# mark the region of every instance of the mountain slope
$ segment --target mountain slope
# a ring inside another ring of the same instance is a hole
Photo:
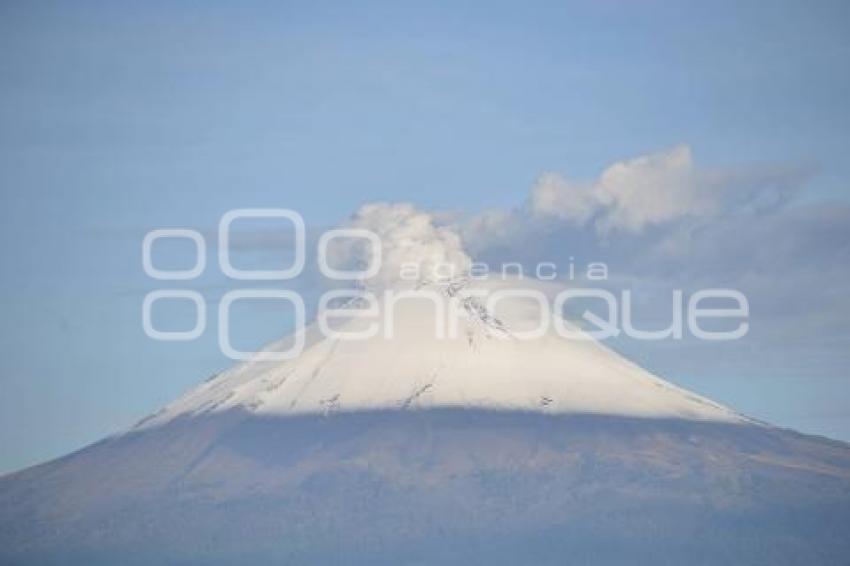
[[[727,408],[660,379],[592,339],[564,338],[553,323],[532,339],[523,334],[536,325],[540,314],[529,298],[505,298],[496,303],[497,312],[488,312],[485,297],[511,285],[507,282],[477,282],[424,289],[421,296],[399,296],[395,301],[380,294],[372,318],[338,316],[337,332],[351,335],[373,325],[376,335],[365,339],[329,338],[314,324],[305,330],[305,350],[296,360],[280,362],[250,361],[214,377],[141,424],[154,427],[182,415],[200,415],[239,407],[260,415],[325,414],[338,411],[449,407],[640,416],[741,422],[747,419]],[[268,347],[266,353],[289,349],[294,339],[290,337]],[[557,323],[577,335],[587,336],[560,318]],[[362,309],[348,307],[352,313]]]
[[[91,564],[226,564],[230,563],[357,564],[547,564],[576,563],[607,564],[841,564],[850,551],[846,531],[850,521],[850,450],[846,445],[761,426],[676,419],[559,415],[462,409],[435,409],[416,411],[375,411],[318,416],[261,417],[240,410],[177,420],[171,424],[109,439],[72,456],[0,479],[0,555],[4,564],[80,563]]]
[[[456,300],[462,315],[455,338],[436,338],[432,304],[408,301],[396,311],[394,337],[385,338],[386,318],[378,325],[381,335],[361,341],[324,338],[315,325],[308,330],[303,354],[290,362],[248,361],[206,382],[133,428],[61,459],[0,478],[0,563],[7,564],[494,564],[843,564],[850,552],[850,445],[759,424],[729,409],[667,383],[594,342],[565,340],[551,332],[530,341],[517,337],[534,313],[523,300],[507,302],[499,312],[491,312],[465,287],[439,287],[439,302]],[[339,328],[360,329],[365,320],[345,316]],[[269,347],[272,352],[287,347],[287,340]]]

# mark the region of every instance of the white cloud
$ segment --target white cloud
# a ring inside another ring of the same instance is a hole
[[[601,261],[610,267],[610,279],[597,284],[616,292],[629,288],[642,302],[636,305],[635,326],[654,329],[667,323],[672,290],[718,287],[741,290],[751,302],[753,320],[752,333],[719,354],[711,345],[640,345],[663,368],[663,359],[675,365],[676,352],[685,352],[687,367],[699,367],[704,372],[729,370],[723,360],[734,358],[739,368],[752,373],[792,371],[815,358],[825,373],[847,367],[849,302],[842,286],[849,278],[850,207],[833,203],[816,207],[788,204],[793,195],[812,171],[793,167],[755,166],[722,169],[698,167],[687,145],[610,164],[594,181],[574,182],[556,174],[544,174],[520,207],[484,211],[470,218],[423,211],[409,204],[370,204],[360,209],[348,225],[372,230],[383,240],[383,270],[367,287],[397,286],[402,263],[418,262],[426,272],[441,262],[450,262],[461,272],[470,267],[470,256],[493,267],[508,262],[529,266],[541,261],[555,263],[568,286],[567,269],[574,259],[579,276],[586,262]],[[362,246],[347,255],[361,270],[369,260],[368,250]]]
[[[452,266],[456,274],[467,272],[472,261],[463,248],[460,235],[453,228],[440,224],[435,215],[421,210],[408,203],[371,203],[360,208],[349,223],[350,227],[367,229],[377,234],[382,244],[382,267],[377,276],[364,283],[369,287],[378,288],[397,286],[403,283],[404,264],[417,266],[424,280],[439,280],[447,275],[446,266]],[[361,268],[371,261],[371,250],[361,241],[349,240],[331,248],[329,252],[336,265],[347,262]]]
[[[601,208],[601,203],[593,185],[587,184],[572,183],[557,173],[549,172],[541,176],[532,190],[529,200],[529,204],[533,213],[544,216],[553,216],[577,225],[582,225]]]
[[[554,257],[616,258],[631,264],[639,259],[650,272],[655,262],[667,269],[671,262],[687,261],[703,243],[705,233],[715,234],[711,227],[727,224],[734,219],[743,225],[760,223],[782,211],[791,194],[804,180],[799,169],[768,167],[728,169],[697,168],[689,146],[682,146],[616,162],[604,169],[597,179],[587,182],[572,182],[555,173],[544,174],[533,188],[522,207],[488,210],[471,217],[424,211],[411,204],[374,203],[363,206],[347,225],[371,230],[382,239],[382,270],[365,285],[372,287],[398,286],[405,265],[418,265],[422,280],[442,279],[447,273],[434,273],[434,267],[450,264],[458,274],[468,270],[473,258],[488,261],[550,261]],[[333,265],[362,270],[369,262],[369,250],[363,241],[354,240],[331,247]]]
[[[537,216],[554,217],[581,227],[592,219],[598,232],[605,234],[615,231],[639,234],[648,226],[661,224],[687,216],[702,216],[713,212],[717,207],[716,198],[700,183],[689,147],[682,145],[668,150],[617,162],[605,169],[597,180],[590,182],[572,182],[555,173],[544,174],[532,190],[529,199],[530,210]]]

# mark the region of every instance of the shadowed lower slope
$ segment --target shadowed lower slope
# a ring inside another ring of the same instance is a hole
[[[108,439],[67,457],[0,478],[0,561],[4,564],[84,563],[89,564],[217,564],[221,563],[364,564],[488,563],[495,564],[685,564],[840,564],[850,555],[850,448],[847,444],[756,425],[596,416],[569,416],[449,409],[412,411],[382,411],[274,418],[233,411],[212,416],[180,419],[167,425]]]

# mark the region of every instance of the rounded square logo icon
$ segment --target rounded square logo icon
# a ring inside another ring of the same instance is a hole
[[[321,273],[329,279],[340,280],[364,280],[374,277],[380,272],[382,259],[382,250],[380,237],[370,230],[351,228],[349,229],[332,229],[323,233],[318,242],[318,262]],[[363,270],[338,270],[328,265],[328,246],[333,240],[345,238],[367,240],[371,247],[371,257],[368,268]]]
[[[306,249],[306,231],[304,221],[300,214],[290,209],[237,209],[229,211],[223,215],[220,221],[218,234],[219,240],[219,261],[222,272],[230,278],[241,280],[288,280],[300,275],[305,265]],[[292,265],[287,268],[278,270],[245,270],[234,267],[231,262],[230,253],[230,226],[234,221],[243,218],[268,219],[282,218],[288,220],[292,223],[294,231],[294,259]]]
[[[145,296],[142,309],[143,327],[146,334],[151,338],[162,341],[185,341],[197,339],[203,332],[206,326],[206,304],[199,292],[187,290],[157,290],[149,293]],[[194,327],[187,331],[164,331],[154,328],[152,322],[152,311],[154,303],[159,300],[169,300],[167,299],[188,300],[194,302],[196,309],[196,322]]]
[[[189,229],[156,229],[146,233],[142,247],[143,269],[148,276],[160,280],[188,280],[196,278],[202,274],[206,266],[206,246],[204,238],[199,232]],[[152,254],[153,245],[157,240],[168,239],[189,239],[195,243],[196,251],[195,265],[191,269],[183,270],[159,270],[153,265]]]
[[[248,361],[282,361],[291,359],[301,354],[305,344],[304,330],[305,326],[305,306],[303,300],[299,294],[293,291],[274,289],[241,289],[226,293],[222,298],[219,307],[219,345],[222,353],[233,360]],[[230,339],[230,309],[233,302],[249,299],[281,299],[292,303],[294,312],[295,329],[292,334],[293,340],[292,346],[287,351],[259,351],[255,352],[236,350],[232,345]]]

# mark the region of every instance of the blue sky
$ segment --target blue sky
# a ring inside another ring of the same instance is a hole
[[[663,280],[666,268],[695,282],[741,283],[757,295],[752,340],[727,351],[662,345],[630,354],[674,381],[776,423],[850,440],[850,377],[846,370],[850,313],[842,294],[850,244],[847,214],[850,136],[850,6],[843,2],[787,3],[740,2],[322,3],[120,3],[84,2],[4,2],[0,7],[0,256],[3,260],[0,375],[0,472],[69,452],[133,422],[228,363],[217,350],[213,326],[197,342],[169,344],[150,341],[141,330],[140,304],[145,293],[156,286],[141,271],[140,246],[145,231],[161,227],[190,227],[208,232],[231,207],[287,207],[300,211],[312,228],[336,224],[368,200],[410,201],[421,207],[475,214],[488,208],[510,211],[518,217],[539,175],[550,170],[574,179],[595,179],[611,162],[687,144],[702,171],[746,171],[754,180],[791,186],[788,204],[744,217],[731,211],[700,231],[688,260],[645,268],[646,281]],[[526,237],[549,245],[527,253],[572,252],[563,242],[585,241],[581,228],[560,226],[531,228]],[[612,245],[576,244],[579,255],[608,254],[621,271],[634,268],[629,250],[658,236],[648,234]],[[210,269],[196,286],[214,304],[227,282]],[[251,324],[252,340],[261,342],[281,332],[274,318]],[[828,281],[814,299],[787,299],[819,279]],[[158,259],[176,264],[185,260],[185,250],[175,248]],[[164,323],[182,324],[187,315],[176,308]],[[758,270],[741,270],[757,256]]]

